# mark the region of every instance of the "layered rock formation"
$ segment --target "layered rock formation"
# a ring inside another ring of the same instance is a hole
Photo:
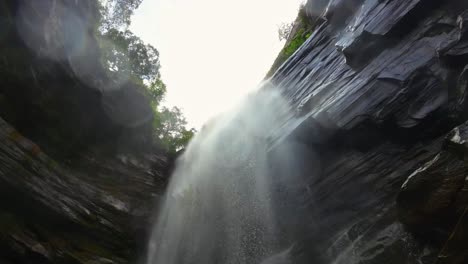
[[[296,115],[285,122],[283,129],[273,135],[273,141],[292,140],[314,152],[313,161],[319,157],[321,167],[303,172],[309,184],[297,191],[305,198],[295,201],[312,213],[303,225],[315,226],[302,242],[306,248],[319,249],[325,260],[313,263],[435,263],[466,263],[466,205],[466,178],[468,174],[465,158],[465,123],[467,119],[466,88],[466,74],[468,62],[468,4],[464,1],[434,1],[426,0],[404,1],[394,0],[376,1],[372,0],[338,1],[309,1],[308,5],[310,14],[321,14],[326,20],[307,41],[273,76],[272,81],[279,86],[296,111]]]

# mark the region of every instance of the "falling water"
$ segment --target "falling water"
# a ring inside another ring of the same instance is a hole
[[[268,256],[277,248],[277,221],[272,201],[274,185],[269,173],[268,136],[290,112],[288,106],[278,93],[271,89],[261,89],[258,93],[250,95],[238,107],[209,122],[192,141],[183,155],[178,161],[154,229],[149,247],[148,264],[234,264],[259,263]]]

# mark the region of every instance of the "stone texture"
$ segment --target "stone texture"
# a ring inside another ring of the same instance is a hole
[[[468,218],[467,210],[465,208],[465,211],[459,220],[452,234],[442,250],[437,260],[436,264],[460,264],[465,263],[468,258],[467,248],[466,246],[468,242],[467,238],[468,236],[467,226]],[[468,191],[465,187],[464,192]]]
[[[140,253],[137,248],[144,249],[144,242],[150,227],[154,203],[164,191],[166,182],[167,157],[155,155],[137,158],[123,155],[113,158],[104,158],[94,153],[85,154],[70,167],[60,165],[48,156],[35,144],[22,136],[4,121],[0,119],[0,201],[1,210],[0,217],[0,243],[2,250],[0,257],[22,263],[126,263],[130,260],[135,260]]]
[[[467,123],[461,126],[456,128],[446,137],[444,149],[440,152],[431,160],[418,169],[410,175],[403,185],[397,200],[400,217],[400,220],[422,235],[428,235],[435,238],[440,235],[440,239],[445,240],[451,232],[461,215],[465,209],[467,201],[463,194],[463,190],[468,174],[468,164],[466,161],[467,148],[466,143],[468,139],[467,129]]]
[[[450,141],[454,128],[458,126],[462,135],[466,118],[466,68],[468,61],[465,55],[466,33],[465,25],[468,3],[459,1],[388,1],[363,0],[350,2],[339,11],[340,1],[328,1],[328,5],[321,2],[320,6],[329,6],[324,13],[326,20],[293,56],[281,66],[271,80],[280,89],[295,111],[295,115],[285,120],[282,128],[272,134],[273,150],[284,141],[292,141],[314,153],[310,158],[315,164],[318,156],[320,169],[303,172],[308,185],[289,191],[301,197],[285,203],[287,208],[293,208],[297,203],[301,209],[288,209],[302,215],[304,220],[297,225],[298,233],[311,239],[302,240],[309,250],[321,252],[325,260],[313,263],[433,263],[451,233],[463,210],[464,200],[457,197],[466,176],[465,161]],[[454,252],[456,258],[466,260],[459,247],[452,250],[449,242],[446,251]],[[283,226],[291,226],[295,218],[285,216]],[[413,176],[402,189],[409,176]],[[293,241],[297,238],[292,237],[285,240]]]

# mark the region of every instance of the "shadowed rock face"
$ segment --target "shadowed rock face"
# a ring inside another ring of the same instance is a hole
[[[449,133],[445,140],[445,146],[435,157],[411,174],[403,185],[397,200],[400,220],[407,225],[417,234],[427,239],[439,239],[444,245],[436,263],[465,263],[467,259],[466,248],[468,240],[466,214],[468,207],[468,165],[466,161],[468,135],[466,122]]]
[[[137,247],[143,248],[139,240],[144,241],[149,226],[154,203],[165,188],[167,159],[164,155],[152,154],[137,158],[127,155],[115,157],[106,157],[98,152],[85,153],[70,166],[60,165],[46,154],[35,144],[23,136],[0,118],[0,205],[2,209],[0,215],[0,260],[9,260],[15,263],[89,263],[94,260],[98,263],[125,263],[137,257]]]
[[[149,145],[149,141],[151,130],[152,111],[149,102],[139,89],[127,80],[116,80],[110,79],[100,60],[100,50],[95,32],[98,24],[98,2],[94,0],[75,1],[71,0],[18,1],[4,0],[0,2],[0,22],[2,26],[0,34],[0,110],[3,118],[50,153],[61,158],[72,156],[91,145],[100,144],[116,145],[117,140],[123,146],[124,141],[130,145],[142,148]]]
[[[287,208],[294,208],[294,203],[302,209],[290,209],[308,213],[312,216],[301,222],[303,226],[315,226],[302,233],[306,228],[298,228],[300,236],[288,239],[290,244],[299,239],[306,249],[321,253],[325,259],[316,263],[434,263],[445,244],[439,259],[440,263],[449,263],[453,259],[465,264],[468,247],[460,245],[466,234],[464,225],[459,223],[467,204],[462,195],[468,172],[465,167],[464,148],[450,139],[458,132],[463,141],[464,123],[467,119],[466,90],[467,44],[467,15],[468,3],[464,1],[433,1],[427,0],[403,1],[348,1],[344,7],[344,1],[311,1],[306,6],[320,5],[327,19],[295,54],[283,64],[272,78],[296,111],[296,115],[285,122],[282,130],[274,133],[272,142],[295,141],[316,154],[310,158],[316,164],[318,156],[321,169],[302,172],[309,184],[289,192],[301,194],[301,199],[294,199]],[[297,224],[295,217],[285,217],[284,225]],[[315,258],[311,255],[305,263]],[[460,125],[459,130],[451,130]]]
[[[108,78],[99,60],[99,50],[94,32],[98,17],[97,0],[57,0],[25,1],[1,0],[0,5],[0,252],[0,263],[130,263],[142,255],[155,204],[165,188],[168,171],[169,157],[162,151],[149,147],[148,126],[151,126],[151,108],[145,97],[128,83],[115,83]]]

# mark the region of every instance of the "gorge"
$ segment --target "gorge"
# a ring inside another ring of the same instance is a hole
[[[96,0],[46,0],[54,8],[40,10],[30,1],[0,1],[1,28],[0,33],[0,264],[29,263],[146,263],[150,264],[201,263],[322,264],[433,263],[468,264],[468,118],[466,92],[468,85],[468,2],[460,0],[310,0],[304,6],[306,14],[317,23],[311,35],[272,75],[255,94],[250,95],[239,107],[206,124],[182,153],[173,154],[149,142],[150,103],[131,82],[116,83],[103,72],[93,31]],[[80,29],[82,39],[69,43],[69,28]],[[26,23],[18,23],[19,10],[28,10]]]

